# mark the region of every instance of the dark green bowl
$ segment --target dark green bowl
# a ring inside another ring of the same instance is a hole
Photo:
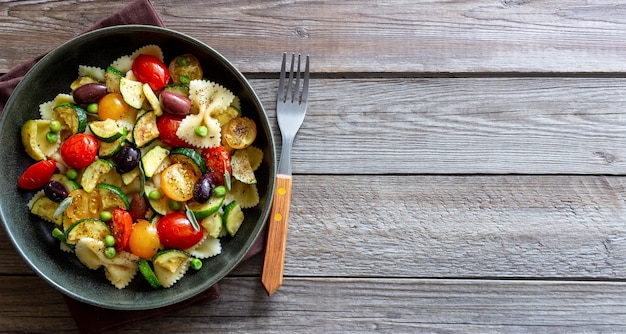
[[[205,44],[193,38],[168,29],[149,26],[130,25],[105,28],[76,37],[51,52],[37,63],[27,74],[17,87],[7,103],[0,119],[0,175],[0,189],[4,189],[0,201],[0,217],[8,235],[15,247],[32,269],[41,277],[63,293],[80,301],[105,308],[131,310],[158,308],[182,301],[198,294],[215,284],[226,275],[241,261],[261,232],[269,215],[276,171],[276,159],[272,131],[264,108],[247,80],[227,59]],[[57,241],[51,236],[52,224],[44,222],[29,213],[26,204],[32,193],[17,189],[17,180],[26,168],[34,162],[25,152],[21,143],[20,130],[25,120],[39,118],[38,105],[51,100],[60,92],[68,92],[70,83],[75,79],[79,65],[90,65],[105,68],[114,60],[148,44],[158,44],[163,50],[167,61],[177,55],[187,53],[195,55],[202,64],[207,78],[224,86],[241,98],[242,114],[255,120],[258,127],[258,136],[254,144],[265,152],[263,164],[257,171],[260,204],[256,207],[245,211],[245,221],[236,236],[222,243],[222,254],[205,261],[202,269],[197,272],[191,270],[170,289],[151,290],[139,273],[127,288],[118,291],[106,278],[102,269],[95,271],[85,268],[74,255],[62,252]]]

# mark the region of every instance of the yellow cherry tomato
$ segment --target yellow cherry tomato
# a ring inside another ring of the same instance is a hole
[[[130,106],[126,103],[120,93],[109,93],[100,99],[98,106],[98,113],[99,117],[103,120],[108,119],[119,120],[130,110]]]
[[[99,218],[102,210],[102,201],[98,191],[93,191],[89,193],[81,189],[73,190],[68,195],[72,198],[71,203],[64,212],[64,227],[66,228],[75,222],[87,218]]]
[[[253,120],[246,117],[236,117],[225,124],[222,130],[223,141],[225,141],[228,146],[234,149],[242,149],[251,145],[257,137],[257,130],[255,122]]]
[[[156,226],[145,219],[139,219],[133,226],[130,236],[129,243],[130,251],[135,255],[141,258],[150,259],[156,254],[160,246],[160,241]]]
[[[182,202],[189,200],[193,198],[193,189],[195,184],[199,177],[191,167],[186,164],[179,163],[175,163],[166,168],[161,174],[161,189],[167,197],[175,201]]]

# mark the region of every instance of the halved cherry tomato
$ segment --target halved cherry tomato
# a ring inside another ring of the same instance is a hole
[[[186,164],[176,163],[169,166],[161,172],[160,182],[161,180],[161,188],[167,197],[173,200],[181,202],[189,200],[193,198],[193,189],[196,182],[199,177],[191,167]]]
[[[203,229],[196,230],[193,226],[191,222],[183,212],[174,212],[165,215],[158,220],[157,225],[157,229],[161,243],[167,248],[187,249],[200,242],[203,236]]]
[[[223,138],[229,146],[235,149],[242,149],[251,145],[257,137],[257,130],[255,122],[251,119],[246,117],[236,117],[224,125],[222,132]]]
[[[155,92],[160,90],[169,82],[170,78],[168,67],[158,58],[152,55],[145,54],[141,54],[133,61],[132,68],[133,73],[140,82],[147,83]]]
[[[110,222],[110,227],[112,235],[115,240],[115,247],[118,252],[124,250],[128,247],[133,226],[133,221],[130,213],[125,210],[120,208],[116,208],[112,214],[112,219]]]
[[[30,190],[38,189],[46,185],[50,180],[53,174],[55,173],[57,165],[56,160],[51,159],[49,160],[43,160],[36,163],[27,168],[18,181],[18,187],[23,189]]]
[[[178,129],[183,118],[179,118],[165,113],[157,119],[157,127],[159,131],[159,139],[165,144],[174,147],[191,147],[191,145],[187,143],[182,139],[176,135]]]
[[[122,95],[118,92],[113,92],[115,93],[110,93],[101,98],[98,103],[98,115],[102,120],[109,119],[118,120],[122,118],[131,108],[123,99]]]
[[[160,241],[156,226],[156,224],[152,224],[148,221],[144,219],[139,219],[133,226],[129,241],[129,248],[131,252],[139,257],[146,259],[151,259],[159,249],[160,245]]]
[[[71,136],[66,139],[61,146],[60,151],[63,161],[69,166],[76,169],[84,168],[96,160],[99,146],[97,139],[92,135],[83,133],[79,133]]]
[[[88,218],[99,218],[102,210],[102,199],[98,191],[93,191],[89,193],[82,189],[75,189],[70,192],[69,196],[71,199],[71,203],[64,212],[64,224],[66,228],[76,221]]]
[[[225,147],[217,146],[215,147],[207,148],[202,151],[202,156],[205,161],[207,168],[207,172],[212,172],[215,176],[216,185],[225,185],[225,173],[228,172],[228,175],[232,175],[232,171],[230,163],[230,155],[229,151],[224,148]]]

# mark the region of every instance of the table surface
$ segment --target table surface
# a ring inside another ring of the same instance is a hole
[[[310,54],[312,75],[307,116],[293,147],[293,192],[283,286],[269,298],[260,283],[262,255],[248,260],[221,282],[222,298],[132,326],[127,332],[362,332],[626,332],[626,131],[626,8],[622,1],[528,1],[522,0],[406,1],[199,1],[153,0],[153,4],[167,26],[204,41],[226,56],[249,78],[275,124],[275,98],[281,53],[293,51]],[[104,17],[122,8],[128,1],[5,1],[0,1],[0,73],[71,38]],[[13,249],[4,231],[0,231],[0,329],[11,332],[76,332],[76,327],[61,294],[35,275]],[[278,127],[274,131],[280,148]]]

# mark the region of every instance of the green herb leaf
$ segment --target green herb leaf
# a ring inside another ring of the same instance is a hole
[[[140,176],[140,188],[139,195],[143,197],[145,192],[145,186],[146,178],[145,173],[141,162],[138,166],[139,167],[140,173],[139,178]]]
[[[224,179],[225,185],[227,189],[227,190],[231,190],[231,176],[226,167],[226,162],[224,162]]]
[[[185,213],[188,219],[191,221],[192,225],[196,231],[199,231],[200,230],[200,226],[192,210],[189,208],[187,204],[185,204]]]
[[[72,202],[72,198],[69,196],[62,201],[60,203],[58,207],[55,211],[53,215],[54,218],[56,218],[60,215],[64,213],[64,212],[69,206]]]

